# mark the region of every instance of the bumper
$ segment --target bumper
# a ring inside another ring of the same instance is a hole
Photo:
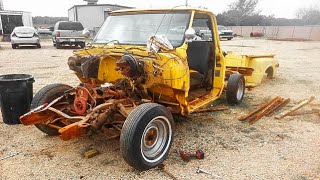
[[[233,39],[233,36],[231,35],[220,35],[220,39],[226,38],[229,39]]]
[[[13,37],[15,38],[11,38],[11,44],[24,45],[35,45],[40,43],[40,39],[37,37],[25,38],[21,38]]]
[[[85,43],[85,39],[83,38],[58,38],[57,37],[56,42],[63,44],[72,44]]]

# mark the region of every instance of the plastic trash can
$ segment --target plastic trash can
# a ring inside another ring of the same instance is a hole
[[[17,124],[21,124],[19,117],[24,114],[30,111],[30,107],[33,96],[33,86],[34,80],[33,76],[26,74],[10,74],[6,75],[0,75],[0,103],[3,122],[10,125]]]

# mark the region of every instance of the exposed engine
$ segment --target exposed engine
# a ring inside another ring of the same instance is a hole
[[[124,54],[116,63],[117,67],[116,69],[118,72],[119,70],[121,74],[127,77],[134,79],[136,79],[145,75],[146,74],[143,69],[143,61],[140,61],[136,59],[136,58],[129,54]]]

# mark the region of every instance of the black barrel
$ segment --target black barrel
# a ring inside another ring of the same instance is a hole
[[[34,80],[33,76],[25,74],[10,74],[6,75],[0,75],[0,103],[3,122],[10,125],[15,124],[21,124],[19,117],[24,114],[30,111],[30,106],[33,96],[33,86]]]

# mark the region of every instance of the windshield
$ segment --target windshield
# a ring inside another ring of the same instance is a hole
[[[218,30],[220,31],[222,30],[226,30],[228,29],[224,26],[218,26]]]
[[[31,27],[16,27],[14,30],[14,32],[19,33],[34,33],[35,31],[35,29]]]
[[[149,38],[156,33],[159,35],[164,34],[168,39],[174,47],[181,46],[184,41],[184,34],[188,26],[190,18],[190,13],[180,13],[175,12],[171,13],[149,13],[137,14],[115,15],[108,17],[93,41],[95,43],[106,43],[110,41],[116,41],[121,44],[140,45],[146,45]]]
[[[79,22],[60,22],[59,25],[58,29],[61,30],[71,30],[82,31],[84,29],[81,23]]]

